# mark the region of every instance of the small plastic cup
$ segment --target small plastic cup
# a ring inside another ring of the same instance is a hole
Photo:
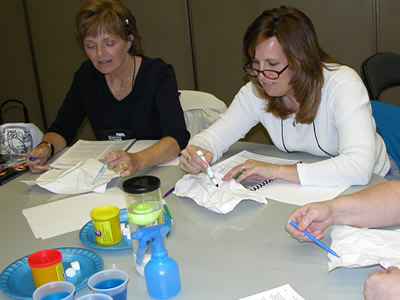
[[[31,269],[32,277],[36,288],[47,283],[55,281],[64,281],[63,269],[62,260],[62,254],[59,250],[55,249],[47,249],[36,252],[32,254],[28,257],[28,263]]]
[[[112,245],[119,243],[122,239],[121,228],[120,230],[119,208],[115,206],[101,206],[93,209],[90,213],[95,231],[96,243],[103,246]]]
[[[96,273],[91,276],[88,280],[88,285],[92,292],[106,294],[110,296],[115,300],[127,300],[127,283],[129,278],[128,274],[124,271],[115,269],[108,269]]]
[[[89,294],[81,297],[75,300],[112,300],[114,299],[110,296],[105,294],[95,293],[93,294]]]
[[[72,283],[65,281],[55,281],[43,285],[36,289],[33,294],[33,300],[72,300],[74,296],[75,291],[75,287]]]

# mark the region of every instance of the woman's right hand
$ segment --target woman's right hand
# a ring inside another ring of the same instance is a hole
[[[192,145],[188,145],[186,148],[181,151],[180,161],[179,166],[185,171],[191,174],[197,174],[203,171],[207,168],[207,164],[198,156],[197,151],[201,150],[209,164],[211,163],[213,155],[210,151],[203,149],[197,146]]]
[[[46,164],[51,153],[51,149],[45,144],[41,144],[30,152],[27,156],[25,160],[30,169],[31,173],[38,173],[46,171],[50,169],[50,165]]]

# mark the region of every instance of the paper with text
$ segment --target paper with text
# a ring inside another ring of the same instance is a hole
[[[243,164],[246,160],[250,159],[278,165],[288,165],[295,164],[301,162],[298,160],[292,160],[284,159],[268,156],[261,155],[250,152],[245,149],[237,154],[223,161],[213,165],[212,169],[218,170],[223,173],[230,171],[234,167],[238,165]]]
[[[303,186],[299,183],[291,182],[282,179],[278,179],[270,182],[257,190],[262,193],[266,198],[295,205],[299,205],[301,206],[309,203],[333,199],[347,189],[349,186],[330,187],[320,186]],[[243,164],[246,160],[251,159],[275,164],[284,165],[300,163],[300,160],[290,160],[256,154],[250,152],[245,149],[237,154],[227,159],[212,166],[213,171],[225,174],[234,167],[238,165]]]
[[[266,291],[250,296],[244,298],[238,299],[241,300],[306,300],[298,294],[289,284],[287,284],[282,286]]]
[[[79,140],[57,159],[52,163],[51,162],[51,167],[55,168],[64,169],[70,168],[76,165],[80,162],[91,158],[103,161],[107,153],[114,151],[118,151],[126,148],[133,140],[111,141],[93,141]]]
[[[72,167],[76,165],[80,162],[92,158],[103,161],[105,157],[109,152],[122,150],[126,148],[133,140],[112,141],[96,141],[78,140],[75,144],[68,149],[58,158],[51,164],[51,168],[62,169],[67,169]],[[133,153],[141,151],[155,144],[159,140],[138,140],[128,151],[129,153]],[[178,165],[178,159],[175,159],[161,165],[163,166],[172,165]]]

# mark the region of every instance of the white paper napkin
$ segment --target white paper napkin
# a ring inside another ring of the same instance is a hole
[[[194,200],[197,204],[217,213],[224,214],[228,213],[234,209],[239,202],[245,199],[253,200],[264,204],[268,203],[264,196],[257,191],[250,191],[241,185],[233,180],[227,181],[222,181],[223,174],[216,172],[214,173],[219,183],[219,187],[215,186],[207,175],[202,173],[195,175],[187,174],[176,183],[175,187],[174,194],[178,196],[188,197]]]
[[[119,188],[114,187],[101,194],[96,194],[92,193],[83,195],[73,196],[49,203],[26,209],[22,211],[30,226],[36,238],[46,239],[66,233],[81,229],[90,219],[90,211],[94,208],[105,205],[113,205],[120,208],[125,208],[125,202],[123,193]]]
[[[331,247],[340,257],[340,259],[330,254],[328,256],[331,262],[328,265],[330,271],[338,267],[345,267],[349,268],[370,266],[379,264],[385,268],[392,266],[400,267],[400,230],[385,230],[377,229],[359,228],[343,225],[334,225],[331,233],[332,243]]]
[[[104,193],[107,185],[112,179],[119,176],[119,175],[107,169],[94,186],[92,183],[98,173],[102,167],[103,163],[95,159],[90,158],[77,164],[77,165],[72,168],[66,170],[52,169],[39,176],[35,182],[39,186],[57,194],[80,194],[93,191],[99,193]],[[30,184],[29,182],[25,182],[26,184]]]

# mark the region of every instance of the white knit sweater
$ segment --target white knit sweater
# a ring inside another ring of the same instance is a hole
[[[322,98],[315,121],[315,135],[312,124],[299,124],[293,126],[293,119],[282,120],[265,111],[265,100],[259,98],[252,92],[252,86],[250,82],[241,88],[228,109],[215,123],[191,139],[188,144],[196,145],[213,152],[213,163],[220,158],[233,143],[244,137],[249,130],[260,122],[267,130],[275,146],[282,151],[295,151],[306,152],[314,155],[329,157],[324,151],[335,156],[331,158],[314,163],[305,163],[297,165],[297,169],[301,185],[333,186],[344,185],[363,185],[368,184],[373,173],[383,176],[388,172],[390,165],[385,145],[382,139],[376,132],[375,122],[372,116],[368,94],[358,74],[352,69],[346,66],[342,66],[334,71],[324,70],[325,81],[322,91]]]

